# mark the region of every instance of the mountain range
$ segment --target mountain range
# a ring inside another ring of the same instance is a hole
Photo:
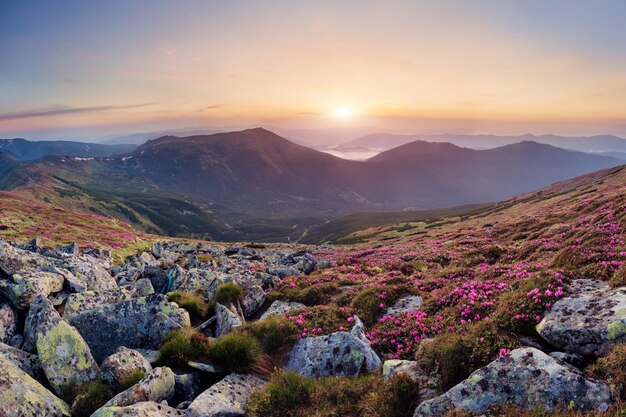
[[[489,150],[478,150],[460,147],[450,143],[434,143],[415,141],[382,153],[366,161],[346,160],[296,144],[262,128],[241,131],[184,137],[167,136],[152,140],[120,156],[46,156],[33,161],[20,161],[8,154],[6,158],[0,158],[0,188],[21,193],[68,209],[110,216],[136,225],[149,232],[232,240],[272,240],[301,239],[330,220],[357,211],[419,210],[489,202],[511,197],[572,177],[596,170],[620,165],[623,161],[613,158],[570,151],[531,141],[526,141]]]
[[[131,144],[116,144],[112,145],[95,143],[91,143],[72,141],[31,141],[19,138],[13,139],[0,139],[0,151],[9,155],[18,160],[34,160],[49,155],[84,157],[104,157],[127,153],[132,151],[138,146]]]
[[[517,136],[478,135],[458,135],[452,134],[430,135],[404,135],[381,133],[362,136],[339,145],[334,148],[342,152],[359,150],[384,151],[412,142],[419,140],[430,142],[448,142],[460,146],[469,147],[475,149],[489,149],[526,141],[531,141],[571,150],[608,155],[620,158],[626,158],[626,139],[611,135],[600,135],[585,137],[575,137],[551,135],[536,135],[528,134]]]

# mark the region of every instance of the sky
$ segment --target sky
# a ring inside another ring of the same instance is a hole
[[[284,129],[371,129],[396,133],[479,133],[520,134],[524,133],[591,134],[609,133],[626,136],[626,0],[484,0],[380,1],[358,0],[187,1],[145,0],[24,1],[0,0],[0,137],[53,138],[92,138],[171,129],[269,126]]]

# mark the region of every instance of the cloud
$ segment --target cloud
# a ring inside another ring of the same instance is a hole
[[[0,121],[45,117],[73,114],[89,113],[100,112],[110,110],[116,110],[137,108],[150,106],[156,103],[140,103],[142,104],[122,105],[110,105],[102,106],[80,107],[60,107],[56,108],[35,110],[16,113],[10,113],[0,114]]]

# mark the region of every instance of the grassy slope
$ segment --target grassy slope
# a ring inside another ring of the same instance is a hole
[[[0,238],[12,241],[23,242],[35,237],[40,237],[46,246],[54,246],[76,241],[81,247],[93,246],[112,250],[115,256],[122,257],[134,252],[154,241],[158,237],[137,231],[127,224],[121,221],[93,214],[86,214],[58,208],[50,204],[39,202],[19,194],[6,192],[0,192],[0,222],[5,230],[0,230]]]

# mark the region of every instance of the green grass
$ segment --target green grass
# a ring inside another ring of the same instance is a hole
[[[215,293],[215,301],[221,304],[235,303],[243,299],[243,290],[236,283],[232,282],[228,282],[218,286]]]
[[[185,327],[170,332],[162,344],[159,349],[159,354],[157,360],[157,365],[173,367],[178,369],[186,367],[188,361],[202,356],[205,351],[207,343],[207,337],[190,327]]]
[[[261,343],[254,337],[250,335],[234,332],[236,333],[230,333],[210,342],[206,348],[206,354],[213,364],[218,365],[228,372],[247,372],[255,366],[260,364],[264,357],[264,352]]]
[[[206,319],[209,311],[209,306],[202,296],[196,293],[175,291],[168,294],[167,296],[169,301],[174,302],[184,309],[188,311],[192,320],[195,321],[202,321]]]

